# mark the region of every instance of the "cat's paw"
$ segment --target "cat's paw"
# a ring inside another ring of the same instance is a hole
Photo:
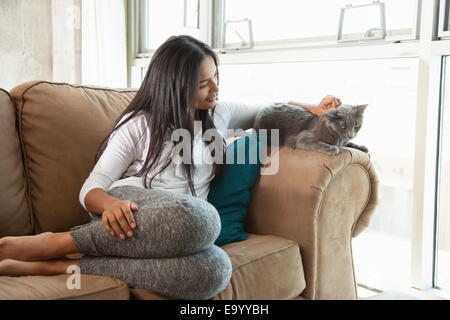
[[[285,140],[284,145],[285,146],[292,149],[302,149],[301,145],[299,145],[297,139],[294,137],[289,137]]]
[[[368,153],[368,151],[369,151],[367,147],[360,145],[354,145],[349,147],[359,150],[363,152]]]
[[[340,152],[340,148],[336,146],[331,146],[323,150],[320,150],[323,152],[330,155],[338,155]]]
[[[368,148],[364,146],[360,146],[359,150],[364,151],[362,152],[368,153],[369,152]]]
[[[358,145],[350,142],[348,143],[346,144],[348,145],[344,145],[347,147],[359,150],[363,152],[368,153],[368,148],[362,145]]]

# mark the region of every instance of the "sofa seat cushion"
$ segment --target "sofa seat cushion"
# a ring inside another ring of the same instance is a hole
[[[298,297],[306,287],[300,252],[298,244],[294,241],[271,235],[264,235],[248,234],[247,240],[231,243],[221,247],[231,258],[233,270],[230,282],[225,289],[212,299],[216,300],[249,300],[292,299]],[[81,289],[68,289],[66,284],[69,274],[54,276],[0,277],[0,299],[22,300],[35,299],[120,299],[159,300],[166,298],[147,290],[141,289],[129,289],[127,285],[120,280],[104,277],[89,275],[81,275]]]
[[[247,239],[243,241],[235,242],[222,246],[222,248],[229,256],[231,260],[233,268],[232,276],[230,282],[226,288],[212,299],[214,300],[253,300],[290,299],[297,298],[305,288],[305,281],[300,253],[298,244],[294,241],[271,235],[264,235],[248,234]],[[131,289],[131,298],[142,300],[158,300],[166,298],[147,290],[139,289]]]
[[[108,300],[128,300],[130,296],[129,288],[125,283],[119,280],[111,278],[88,275],[81,275],[80,281],[81,287],[80,289],[75,288],[69,289],[66,284],[70,274],[63,274],[54,276],[44,276],[0,277],[0,300],[91,300],[95,299]]]
[[[306,286],[299,246],[295,241],[290,240],[276,236],[268,235],[264,235],[248,234],[247,240],[239,242],[234,242],[223,246],[222,249],[227,252],[231,260],[233,268],[232,276],[229,285],[213,299],[249,300],[292,299],[299,296]]]

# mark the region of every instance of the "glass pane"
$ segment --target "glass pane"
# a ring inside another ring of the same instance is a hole
[[[240,21],[235,21],[226,23],[225,28],[225,42],[224,47],[231,47],[227,44],[232,44],[239,43],[239,47],[246,47],[250,45],[252,41],[250,33],[250,22],[247,20],[242,20]]]
[[[343,39],[347,38],[354,39],[359,39],[370,36],[374,37],[375,35],[380,39],[382,36],[382,32],[380,33],[383,27],[382,22],[382,17],[381,13],[382,11],[379,4],[375,4],[370,6],[364,6],[351,8],[347,8],[344,12],[344,21],[343,25],[342,32]],[[375,33],[376,29],[379,32]],[[371,35],[372,32],[374,35]]]
[[[199,0],[185,0],[185,9],[184,20],[185,18],[184,25],[185,27],[194,28],[199,28]]]
[[[337,96],[346,104],[369,104],[365,112],[364,124],[355,142],[369,147],[372,160],[379,174],[381,200],[368,229],[353,240],[354,261],[357,281],[370,287],[384,290],[401,286],[410,286],[410,262],[413,195],[413,174],[416,100],[417,88],[418,58],[396,58],[391,59],[336,61],[235,65],[220,65],[220,99],[237,100],[258,100],[281,101],[293,100],[310,103],[319,103],[321,98],[329,94]]]
[[[247,18],[252,19],[254,38],[255,42],[261,41],[328,36],[336,37],[338,32],[339,21],[341,9],[347,4],[357,5],[370,3],[370,1],[364,0],[323,0],[309,1],[287,0],[248,0],[244,1],[236,0],[226,0],[225,15],[225,20],[240,20]],[[413,19],[416,8],[415,1],[409,0],[385,0],[386,16],[386,27],[388,30],[401,29],[406,29],[404,34],[410,34],[413,26]]]
[[[437,285],[442,288],[450,290],[450,178],[450,105],[450,69],[448,65],[450,61],[449,57],[446,57],[446,67],[444,71],[445,80],[443,113],[441,137],[441,151],[440,168],[439,201],[438,205],[439,211],[438,223],[439,223],[437,260]]]
[[[140,0],[140,53],[149,52],[156,49],[166,40],[171,36],[176,35],[185,34],[190,35],[196,38],[200,37],[199,29],[192,28],[192,22],[198,20],[198,1],[163,0]],[[186,18],[185,15],[185,2],[187,6],[186,9]],[[189,27],[184,27],[186,22]]]
[[[443,31],[450,31],[450,18],[449,20],[450,12],[450,0],[444,0],[446,1],[441,1],[441,5],[444,5],[444,16]]]

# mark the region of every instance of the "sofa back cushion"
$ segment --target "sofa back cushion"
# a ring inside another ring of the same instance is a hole
[[[23,145],[23,154],[32,213],[34,220],[34,233],[39,233],[47,231],[59,232],[68,230],[74,226],[89,222],[89,216],[79,202],[78,197],[82,185],[94,166],[94,157],[100,143],[106,136],[112,128],[114,122],[135,96],[136,90],[123,90],[71,85],[67,84],[40,81],[26,83],[14,88],[11,92],[16,103],[20,137]]]
[[[32,220],[26,196],[26,190],[25,177],[23,169],[21,150],[19,139],[16,128],[16,120],[13,100],[6,90],[0,89],[0,146],[1,150],[0,157],[0,170],[1,174],[0,185],[0,237],[11,235],[23,235],[32,233]]]

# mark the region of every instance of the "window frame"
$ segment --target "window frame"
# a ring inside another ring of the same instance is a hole
[[[224,46],[222,34],[218,34],[212,46],[222,52],[250,49],[251,50],[263,50],[283,48],[302,47],[311,47],[337,45],[342,44],[337,40],[338,28],[335,34],[331,35],[326,35],[315,37],[291,38],[266,41],[254,41],[254,46],[251,48],[233,48],[229,49]],[[357,45],[362,42],[367,42],[388,43],[393,42],[418,40],[419,35],[420,15],[420,11],[422,0],[412,0],[416,9],[411,18],[413,27],[409,34],[398,34],[400,29],[387,30],[387,36],[382,40],[373,40],[353,41],[352,44]],[[212,0],[217,3],[216,7],[219,8],[216,12],[215,16],[220,18],[215,20],[215,24],[221,26],[218,28],[223,30],[226,18],[225,9],[225,2],[228,0]]]
[[[145,30],[150,28],[148,13],[148,5],[150,0],[137,0],[135,5],[135,9],[136,17],[139,20],[138,25],[137,34],[138,34],[137,38],[138,44],[137,49],[137,57],[142,58],[151,57],[156,50],[157,49],[152,49],[146,50],[142,49],[146,46],[141,42],[147,42],[142,40],[141,33]],[[198,23],[199,27],[197,28],[185,27],[186,19],[186,8],[184,7],[183,20],[183,24],[185,29],[189,29],[193,30],[198,28],[200,34],[200,11],[198,17]],[[184,0],[182,3],[185,7],[188,0]],[[200,0],[198,0],[200,8]],[[145,15],[145,19],[141,18]]]
[[[450,38],[450,22],[449,25],[449,30],[445,31],[444,28],[444,21],[447,14],[447,19],[450,19],[450,2],[449,0],[439,0],[439,20],[438,31],[438,35],[441,39]],[[448,1],[449,11],[449,12],[445,13],[445,2]]]
[[[140,51],[140,29],[141,17],[139,13],[141,9],[140,0],[127,0],[127,22],[128,30],[127,34],[128,38],[127,48],[128,54],[128,77],[127,81],[129,87],[139,87],[141,81],[153,54],[157,50],[153,50],[144,53]],[[212,40],[212,10],[213,4],[208,0],[199,0],[199,18],[200,40],[206,43],[210,44]]]
[[[429,291],[439,295],[447,296],[448,292],[436,289],[435,274],[436,270],[435,266],[437,246],[437,236],[438,209],[436,204],[438,168],[440,116],[442,64],[443,56],[450,55],[450,39],[443,38],[439,32],[439,0],[417,1],[417,11],[415,34],[408,38],[393,38],[388,40],[364,42],[336,43],[336,40],[312,38],[300,44],[296,38],[289,41],[275,41],[264,43],[255,42],[255,46],[250,49],[224,50],[220,48],[220,40],[223,36],[224,0],[200,0],[200,10],[199,14],[201,35],[201,40],[211,45],[218,54],[221,64],[271,63],[360,59],[371,59],[413,57],[419,57],[417,93],[415,150],[414,158],[412,239],[411,248],[411,287]],[[151,58],[151,54],[139,55],[136,49],[138,40],[138,23],[136,19],[136,0],[128,0],[129,52],[129,86],[138,87]]]
[[[387,35],[386,23],[385,10],[385,5],[386,4],[374,1],[372,3],[368,4],[353,6],[348,6],[341,8],[340,17],[337,40],[339,42],[352,42],[364,40],[385,40]],[[343,38],[343,29],[346,15],[345,13],[352,9],[359,8],[366,8],[372,6],[378,6],[380,17],[379,22],[381,27],[376,29],[380,29],[384,32],[381,37],[376,37],[372,39],[362,39],[359,33],[359,40],[351,39],[351,40]]]

